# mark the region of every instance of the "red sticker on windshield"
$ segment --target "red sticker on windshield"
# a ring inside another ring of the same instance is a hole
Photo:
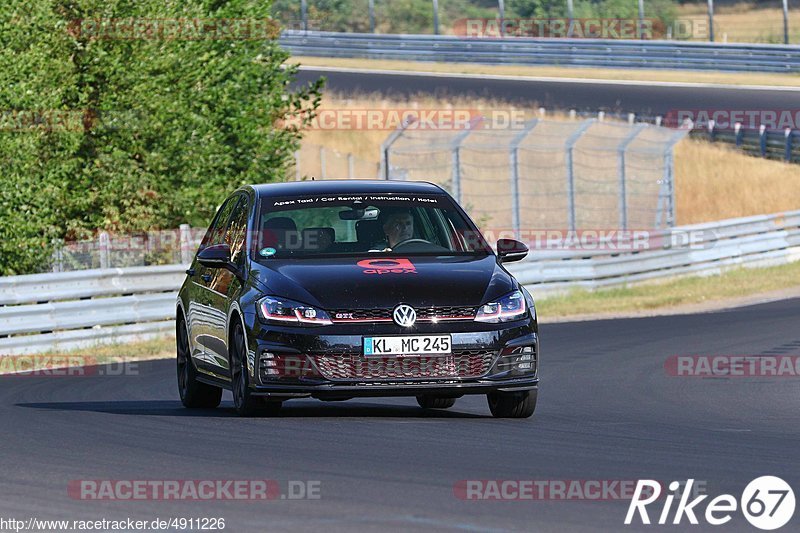
[[[411,261],[407,259],[385,258],[383,259],[369,259],[360,261],[356,264],[364,269],[364,274],[416,274],[417,272],[415,267]]]

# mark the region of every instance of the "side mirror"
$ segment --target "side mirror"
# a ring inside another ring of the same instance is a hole
[[[209,268],[226,268],[230,269],[232,267],[231,260],[231,252],[229,244],[217,244],[205,248],[198,253],[197,258],[200,264]]]
[[[497,242],[497,253],[501,262],[505,263],[517,261],[521,260],[526,257],[529,251],[528,247],[524,243],[511,239],[499,239]]]

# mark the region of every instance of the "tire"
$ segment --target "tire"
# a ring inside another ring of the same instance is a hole
[[[238,415],[244,417],[249,417],[261,414],[272,416],[277,415],[281,409],[282,401],[265,401],[264,398],[252,395],[249,385],[249,375],[246,364],[247,348],[242,325],[237,323],[234,327],[230,352],[231,356],[232,390],[235,410]]]
[[[177,322],[176,336],[177,370],[178,388],[182,404],[187,408],[215,408],[220,404],[223,392],[221,388],[202,383],[197,380],[197,371],[191,361],[188,332],[184,319],[180,317]]]
[[[446,409],[451,407],[455,404],[456,398],[447,398],[427,396],[417,396],[416,399],[420,407],[427,409]]]
[[[509,393],[497,392],[489,393],[487,397],[490,410],[493,416],[497,418],[529,418],[535,411],[537,401],[538,391],[533,391],[513,392]]]

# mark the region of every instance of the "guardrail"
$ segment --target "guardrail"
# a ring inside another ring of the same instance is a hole
[[[162,335],[173,331],[176,293],[184,277],[184,265],[82,271],[0,278],[0,355],[35,353],[70,350],[100,343],[124,342]],[[648,235],[648,243],[662,243],[648,250],[617,251],[609,249],[546,250],[533,249],[528,260],[509,265],[516,278],[539,296],[579,287],[593,289],[686,274],[713,274],[738,266],[748,267],[774,265],[800,260],[800,210],[778,214],[749,217],[680,227]]]
[[[10,277],[0,277],[0,355],[35,353],[58,350],[65,351],[100,343],[125,342],[150,338],[174,331],[174,320],[176,292],[184,277],[185,266],[169,265],[80,271]]]
[[[733,128],[719,129],[712,123],[699,126],[692,130],[690,135],[695,138],[703,139],[713,142],[720,142],[733,145],[749,155],[785,161],[791,163],[800,163],[800,131],[787,128],[782,131],[770,130],[763,126],[757,130],[748,130],[738,125]]]
[[[280,36],[280,44],[294,55],[342,58],[358,58],[498,64],[674,69],[775,72],[800,72],[800,46],[790,45],[704,43],[666,41],[520,38],[496,39],[422,35],[387,35],[287,30]]]
[[[591,290],[668,277],[693,274],[712,275],[736,267],[753,267],[778,265],[800,260],[800,210],[778,214],[755,216],[702,224],[688,225],[649,234],[647,242],[664,243],[657,248],[637,251],[591,250],[533,251],[533,259],[510,266],[516,277],[536,295],[556,293],[579,287]]]

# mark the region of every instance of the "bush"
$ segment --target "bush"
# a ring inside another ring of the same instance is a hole
[[[284,119],[299,112],[306,116],[318,106],[321,81],[294,93],[287,91],[297,68],[281,68],[288,55],[271,39],[101,38],[74,21],[85,19],[267,19],[272,6],[266,0],[6,0],[0,8],[0,110],[4,118],[0,139],[0,276],[38,271],[49,263],[53,239],[76,239],[102,229],[117,232],[176,227],[181,223],[205,226],[224,197],[240,184],[283,180],[300,138],[297,128],[279,127]],[[51,123],[58,112],[70,112],[69,126]],[[45,123],[32,125],[30,116]]]

